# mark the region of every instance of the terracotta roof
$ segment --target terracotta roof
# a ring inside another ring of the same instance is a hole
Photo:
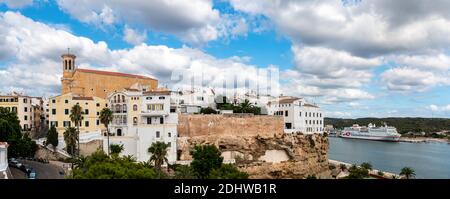
[[[306,107],[310,107],[319,108],[318,106],[311,104],[306,104],[305,102],[304,106]]]
[[[87,69],[77,69],[77,71],[87,73],[91,73],[103,75],[117,76],[126,77],[134,78],[145,79],[156,80],[154,79],[149,77],[138,75],[129,74],[116,72],[103,71]]]
[[[289,98],[284,98],[276,100],[269,102],[269,104],[288,104],[292,103],[297,100],[301,99],[302,98],[291,97]]]
[[[145,95],[170,95],[171,91],[148,91],[146,92],[142,93]]]
[[[72,97],[72,100],[93,100],[93,97]]]

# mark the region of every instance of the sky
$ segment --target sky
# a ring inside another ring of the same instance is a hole
[[[450,117],[450,1],[444,0],[375,0],[210,0],[95,0],[0,0],[0,93],[16,91],[35,96],[51,96],[60,93],[62,70],[60,56],[70,48],[71,53],[77,54],[77,67],[139,74],[157,78],[161,86],[176,88],[178,75],[203,76],[202,85],[210,87],[221,87],[224,81],[243,81],[245,85],[261,81],[254,71],[277,70],[279,94],[302,97],[321,106],[328,117],[352,118],[371,117]]]

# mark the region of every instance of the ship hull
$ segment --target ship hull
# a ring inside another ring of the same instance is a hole
[[[367,140],[378,141],[395,142],[399,142],[400,138],[400,136],[385,136],[367,135],[357,135],[350,133],[343,133],[339,136],[343,138],[354,139],[358,139]]]

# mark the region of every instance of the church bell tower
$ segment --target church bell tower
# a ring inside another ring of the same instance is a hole
[[[72,79],[77,67],[76,66],[75,61],[76,57],[75,55],[70,53],[70,49],[67,50],[69,51],[65,54],[61,55],[62,61],[63,72],[63,76],[61,80],[62,86],[62,94],[64,94],[70,92],[71,90],[73,79]]]

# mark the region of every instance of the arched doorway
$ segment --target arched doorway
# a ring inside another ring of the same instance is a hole
[[[117,129],[117,134],[116,132],[117,136],[122,136],[122,129]]]

